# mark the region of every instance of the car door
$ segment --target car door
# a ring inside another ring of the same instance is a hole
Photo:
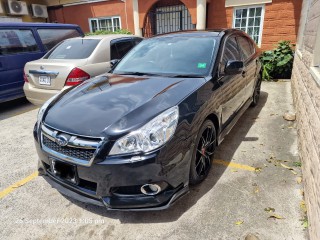
[[[228,61],[235,60],[242,61],[241,54],[237,42],[236,35],[232,35],[227,38],[225,42],[221,59],[220,64],[220,70],[219,68],[220,76],[219,81],[222,85],[220,90],[224,92],[224,100],[221,107],[221,115],[222,128],[225,128],[229,124],[240,109],[243,105],[245,101],[245,95],[246,79],[245,70],[240,73],[230,75],[226,75],[224,71]]]
[[[246,83],[245,98],[244,100],[246,101],[252,97],[253,93],[256,76],[257,65],[256,60],[254,54],[254,49],[252,44],[251,43],[250,39],[244,36],[238,36],[237,38],[238,44],[240,48],[243,61],[244,61],[246,78]]]

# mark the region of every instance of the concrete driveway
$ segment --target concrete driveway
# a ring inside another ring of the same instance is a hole
[[[23,100],[12,103],[0,104],[0,170],[0,239],[160,239],[268,239],[273,240],[282,239],[307,239],[307,231],[303,228],[301,220],[304,216],[303,211],[301,173],[298,156],[295,123],[283,120],[283,114],[288,111],[293,111],[290,82],[278,82],[276,83],[263,83],[260,104],[255,108],[249,109],[243,116],[218,149],[213,159],[214,165],[207,179],[201,185],[191,188],[190,193],[180,200],[168,210],[155,212],[129,212],[107,211],[102,208],[83,204],[63,196],[48,184],[43,178],[36,175],[37,157],[33,142],[32,131],[38,110]]]

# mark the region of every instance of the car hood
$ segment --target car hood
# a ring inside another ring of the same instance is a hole
[[[106,74],[92,79],[59,96],[58,100],[49,109],[44,119],[45,124],[59,130],[79,135],[86,136],[103,137],[116,138],[138,128],[146,123],[158,114],[171,107],[176,105],[192,92],[201,86],[205,80],[204,78],[187,78],[151,77],[129,76]]]

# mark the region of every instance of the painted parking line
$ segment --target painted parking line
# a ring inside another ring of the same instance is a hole
[[[16,189],[31,181],[37,177],[38,175],[38,171],[35,172],[23,179],[19,181],[12,185],[0,192],[0,199],[4,198],[6,196]]]
[[[250,171],[254,171],[257,170],[253,167],[246,165],[230,162],[224,160],[218,159],[214,159],[213,162],[215,164],[222,165],[228,167],[240,169]]]

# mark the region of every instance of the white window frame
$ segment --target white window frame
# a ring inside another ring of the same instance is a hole
[[[116,31],[114,29],[113,20],[115,19],[119,19],[119,26],[121,30],[122,28],[121,17],[119,16],[112,16],[110,17],[104,17],[94,18],[90,18],[88,19],[90,30],[90,32],[93,32],[92,21],[96,21],[97,25],[97,31],[98,31],[102,30],[100,28],[99,20],[111,20],[112,26],[112,32]]]
[[[249,8],[255,8],[260,7],[262,8],[261,15],[260,28],[259,37],[258,46],[261,47],[262,42],[263,28],[264,24],[265,10],[265,5],[263,4],[261,5],[250,5],[235,7],[233,9],[233,14],[232,27],[235,28],[236,10],[245,9],[247,9],[247,18],[246,27],[246,31],[247,33],[248,26],[248,22]]]

